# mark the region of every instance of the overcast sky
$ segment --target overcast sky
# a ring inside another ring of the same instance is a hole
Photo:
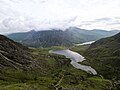
[[[86,29],[105,29],[109,30],[114,29],[120,29],[120,0],[0,0],[0,33],[7,33],[23,31],[28,31],[32,29],[39,30],[53,29],[54,28],[59,29],[63,29],[67,28],[71,26],[75,26]]]

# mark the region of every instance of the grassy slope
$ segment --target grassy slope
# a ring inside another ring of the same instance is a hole
[[[101,39],[91,45],[89,49],[86,51],[85,55],[88,59],[89,63],[90,64],[96,68],[98,72],[104,76],[104,77],[113,81],[114,88],[115,90],[119,90],[120,88],[120,33],[117,34],[111,37]]]
[[[111,89],[114,90],[119,90],[120,88],[120,75],[119,77],[120,71],[120,62],[119,64],[120,59],[119,54],[120,56],[119,48],[119,44],[115,42],[116,41],[112,38],[107,38],[109,39],[103,39],[104,41],[97,43],[96,41],[97,44],[94,44],[97,46],[93,46],[95,47],[91,49],[92,48],[88,49],[90,47],[88,46],[84,46],[72,47],[71,49],[78,52],[79,53],[86,57],[87,60],[84,61],[83,64],[86,64],[91,66],[96,69],[96,70],[98,73],[99,74],[103,76],[105,76],[103,77],[112,81],[113,88]],[[85,53],[83,52],[86,51]],[[97,45],[98,43],[99,45]]]
[[[71,89],[78,90],[109,90],[110,86],[111,86],[110,81],[106,80],[99,76],[94,76],[87,73],[83,71],[75,69],[71,64],[70,66],[70,60],[65,58],[64,56],[57,55],[53,54],[49,54],[48,51],[54,48],[55,49],[65,49],[62,47],[50,47],[52,48],[47,48],[31,49],[31,52],[35,59],[39,61],[39,63],[43,62],[43,66],[41,63],[40,69],[36,69],[29,71],[20,71],[8,68],[0,70],[0,90],[37,90],[54,90],[57,88],[61,89],[60,90],[64,89],[67,90]],[[76,52],[77,48],[75,47],[71,49],[74,49]],[[81,48],[80,50],[84,51],[85,48]]]

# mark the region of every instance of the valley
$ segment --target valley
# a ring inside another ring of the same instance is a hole
[[[120,90],[120,0],[0,0],[0,90]]]
[[[58,47],[42,48],[34,48],[26,49],[30,56],[29,57],[31,56],[31,61],[30,59],[31,64],[27,63],[25,64],[27,65],[22,64],[23,66],[15,68],[15,66],[11,66],[11,64],[11,63],[7,63],[7,66],[1,67],[3,69],[0,69],[0,89],[3,90],[16,90],[20,89],[25,90],[25,89],[40,90],[53,90],[60,89],[58,90],[79,89],[98,90],[107,89],[111,88],[111,84],[109,80],[103,79],[101,76],[97,75],[93,75],[81,70],[74,68],[70,63],[70,59],[68,59],[63,56],[49,53],[50,49],[51,50],[65,49],[65,47],[60,47],[56,46]],[[8,42],[17,46],[16,47],[15,49],[14,46],[9,51],[10,52],[15,50],[16,52],[17,53],[16,49],[19,45],[20,46],[22,51],[23,50],[21,45],[18,44],[13,41],[9,41],[9,39],[8,39],[4,37],[4,41],[6,39],[6,43]],[[9,58],[10,60],[14,60],[14,57],[12,58],[9,57],[10,54],[6,55],[7,54],[3,54],[9,52],[7,51],[5,51],[2,53],[4,49],[3,48],[1,54],[4,55],[5,58],[6,56],[5,60],[0,57],[0,60],[2,60],[5,62],[6,62],[6,58]],[[31,68],[23,68],[26,66]],[[3,62],[0,62],[1,65],[3,65]],[[7,46],[9,44],[6,44],[6,48]],[[21,60],[19,60],[19,61],[21,64]],[[21,54],[19,53],[18,53],[19,56]],[[16,65],[14,64],[12,64],[12,65]],[[0,47],[2,44],[1,42],[1,44]],[[3,37],[2,35],[1,37]],[[4,45],[3,47],[5,47]],[[10,48],[9,46],[8,48]]]
[[[57,90],[55,89],[62,90],[92,90],[118,90],[119,88],[119,75],[116,73],[119,73],[119,67],[116,63],[119,59],[119,34],[117,34],[117,35],[103,39],[100,39],[101,43],[107,39],[112,41],[110,45],[106,43],[105,44],[105,45],[109,45],[109,51],[111,46],[113,50],[117,51],[112,53],[110,50],[109,53],[105,54],[100,54],[99,50],[96,51],[98,45],[99,46],[103,44],[97,45],[95,44],[99,44],[99,40],[95,42],[92,42],[91,46],[88,42],[87,42],[80,45],[76,45],[68,47],[62,46],[55,46],[43,48],[26,47],[21,44],[18,43],[11,40],[6,37],[1,35],[0,42],[0,68],[1,66],[0,73],[0,89],[3,90],[16,90],[20,89],[22,90],[26,89],[39,90]],[[107,61],[108,64],[105,64],[108,58],[110,62]],[[117,45],[113,49],[114,44]],[[111,61],[114,60],[115,64]],[[96,55],[98,51],[99,55]],[[95,51],[95,56],[93,56]],[[100,57],[102,61],[99,60]],[[104,46],[100,47],[102,48],[103,47],[104,49]],[[109,56],[111,53],[111,57]],[[90,51],[93,50],[92,52]],[[91,54],[93,55],[88,55]],[[105,56],[100,56],[103,55]],[[108,67],[109,64],[109,69]],[[116,69],[111,69],[114,68]]]

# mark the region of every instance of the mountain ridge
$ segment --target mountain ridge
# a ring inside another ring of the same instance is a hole
[[[94,30],[87,30],[74,27],[72,27],[65,30],[66,31],[58,30],[54,30],[38,31],[33,31],[22,33],[14,33],[7,36],[7,37],[23,44],[27,46],[34,47],[42,47],[57,46],[71,46],[78,43],[82,43],[90,41],[95,41],[101,38],[111,36],[119,32],[120,31],[116,31],[112,32],[114,31]]]

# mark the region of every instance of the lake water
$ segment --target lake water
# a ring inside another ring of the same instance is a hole
[[[76,46],[87,45],[94,43],[96,41],[91,41],[87,42],[79,44],[75,44]]]
[[[81,55],[77,53],[70,50],[50,50],[49,53],[58,54],[59,55],[63,55],[67,58],[70,58],[71,62],[71,63],[75,68],[83,70],[89,73],[91,73],[95,75],[98,73],[94,70],[96,69],[94,69],[90,66],[82,65],[77,62],[81,62],[85,60],[85,58]]]

